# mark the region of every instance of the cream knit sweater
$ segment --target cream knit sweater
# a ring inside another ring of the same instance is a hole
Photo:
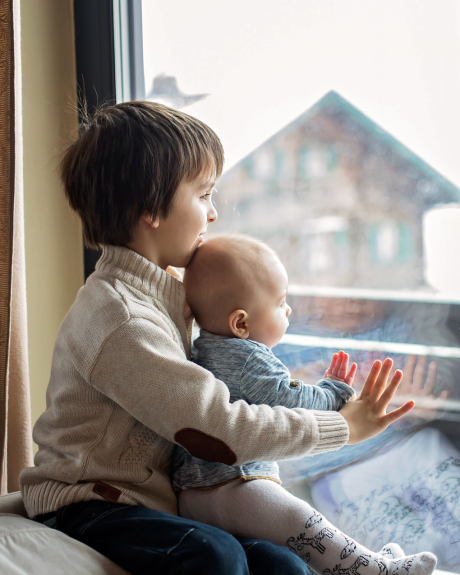
[[[47,392],[47,408],[35,425],[33,438],[40,447],[35,459],[36,467],[24,469],[19,477],[26,509],[31,517],[79,501],[100,499],[144,506],[173,514],[177,513],[176,498],[170,483],[169,466],[174,443],[181,443],[192,455],[232,464],[302,457],[343,447],[348,438],[348,426],[340,413],[251,405],[240,400],[230,405],[228,388],[209,372],[188,360],[190,341],[184,314],[184,289],[179,281],[134,252],[125,248],[106,246],[95,272],[80,291],[60,329],[54,350],[50,380]]]

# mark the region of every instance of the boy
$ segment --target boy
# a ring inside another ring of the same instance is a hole
[[[291,310],[287,303],[287,273],[273,250],[261,242],[245,236],[222,236],[203,242],[186,270],[184,281],[187,301],[201,329],[200,335],[194,343],[194,359],[200,365],[211,371],[229,386],[231,402],[243,399],[249,403],[321,410],[339,410],[354,394],[351,386],[356,370],[354,363],[348,373],[348,354],[335,354],[323,380],[313,387],[292,379],[287,369],[269,350],[277,344],[288,327]],[[204,461],[191,456],[182,448],[175,448],[173,484],[179,491],[179,511],[181,516],[211,524],[238,536],[261,537],[279,545],[285,544],[318,573],[347,573],[349,569],[359,568],[360,575],[397,574],[403,567],[408,575],[431,575],[437,559],[430,552],[409,556],[390,554],[394,544],[389,544],[379,553],[372,552],[341,533],[307,503],[292,496],[280,486],[278,467],[275,462],[255,462],[238,467]],[[364,387],[363,396],[369,392]]]
[[[97,269],[81,290],[63,322],[56,341],[47,396],[47,408],[34,427],[34,440],[39,446],[34,468],[24,469],[20,477],[22,496],[30,516],[91,546],[132,573],[239,574],[258,573],[305,573],[304,564],[292,554],[269,543],[242,540],[246,553],[234,538],[219,530],[177,516],[177,502],[168,473],[174,444],[181,445],[198,458],[233,465],[263,459],[293,458],[340,448],[348,441],[354,443],[379,432],[403,412],[384,413],[360,402],[341,414],[250,405],[242,401],[230,403],[227,385],[189,360],[190,324],[184,316],[184,286],[165,271],[168,266],[186,267],[217,214],[210,199],[214,184],[223,167],[223,152],[219,139],[206,125],[187,115],[154,103],[130,102],[103,108],[81,125],[79,138],[64,153],[60,172],[68,202],[81,218],[87,245],[104,247]],[[382,372],[377,382],[385,382],[389,373]],[[370,424],[366,430],[359,424],[363,417]]]

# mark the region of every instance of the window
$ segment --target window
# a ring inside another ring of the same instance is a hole
[[[300,496],[308,497],[341,528],[376,551],[386,540],[397,540],[409,554],[424,549],[436,552],[441,570],[460,571],[460,339],[460,169],[460,12],[456,2],[378,0],[373,2],[322,0],[271,2],[234,0],[230,1],[144,0],[142,4],[143,63],[147,98],[180,108],[207,122],[221,136],[226,152],[226,169],[217,187],[218,222],[213,226],[215,232],[234,231],[258,236],[277,250],[290,276],[291,326],[275,351],[296,376],[312,384],[321,376],[334,350],[346,349],[360,366],[355,385],[359,388],[373,360],[390,355],[406,377],[395,404],[401,404],[406,396],[416,395],[417,410],[373,440],[302,461],[281,463],[284,484]]]

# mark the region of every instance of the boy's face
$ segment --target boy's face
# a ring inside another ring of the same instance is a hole
[[[290,307],[286,302],[288,281],[288,277],[285,268],[276,257],[270,263],[270,280],[263,285],[259,286],[254,309],[249,310],[249,339],[267,345],[270,349],[279,343],[289,324],[288,318],[292,311]]]
[[[162,258],[161,267],[173,266],[178,267],[186,267],[190,261],[194,253],[203,240],[208,224],[217,220],[217,212],[212,201],[212,194],[216,179],[214,174],[203,176],[191,182],[182,182],[177,189],[174,205],[170,214],[166,219],[160,218],[160,223],[157,232],[157,238],[161,241],[162,249]]]

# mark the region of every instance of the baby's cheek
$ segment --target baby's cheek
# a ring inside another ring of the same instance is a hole
[[[285,316],[282,318],[278,319],[278,321],[273,326],[272,333],[272,337],[277,340],[281,339],[281,338],[284,334],[288,326],[289,325],[286,317]]]

